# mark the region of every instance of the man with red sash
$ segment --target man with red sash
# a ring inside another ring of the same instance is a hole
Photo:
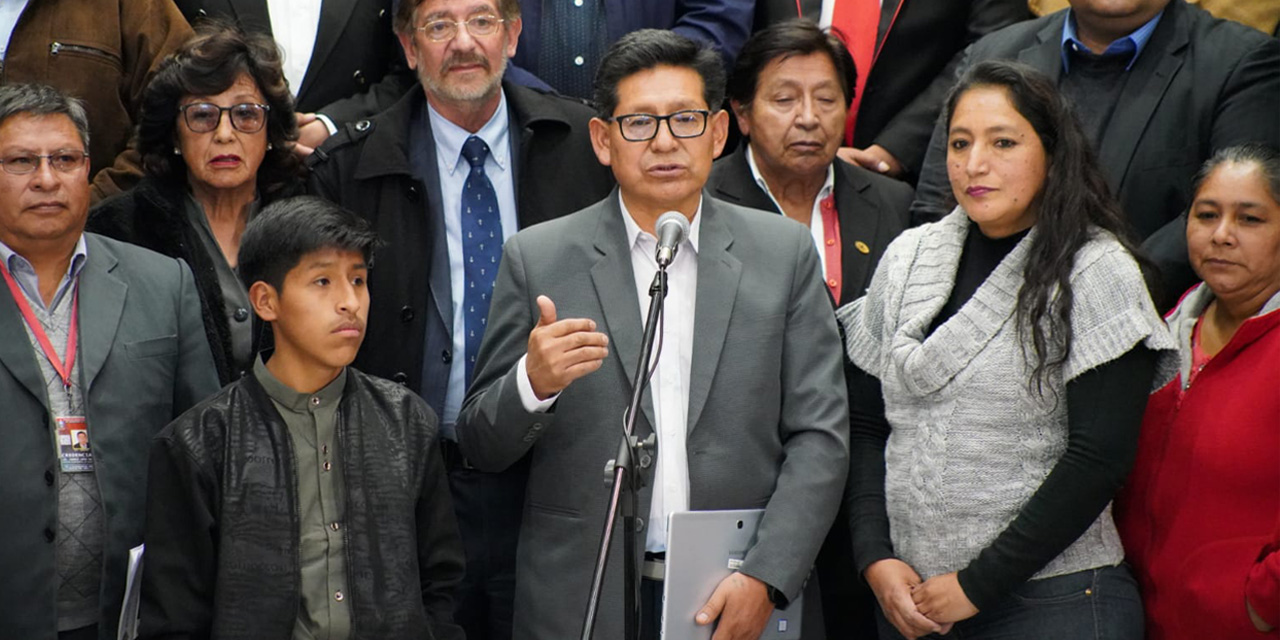
[[[151,438],[173,418],[219,387],[192,275],[181,261],[83,232],[89,204],[89,136],[86,113],[80,103],[40,84],[0,86],[0,280],[0,463],[0,575],[0,637],[39,640],[114,639],[126,580],[128,550],[142,542],[147,454]]]

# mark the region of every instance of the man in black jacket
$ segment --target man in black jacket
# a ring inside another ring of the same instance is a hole
[[[454,423],[471,378],[475,351],[484,335],[490,295],[503,241],[522,228],[576,211],[605,197],[614,182],[608,170],[597,162],[587,133],[592,111],[579,102],[502,82],[503,72],[516,47],[522,24],[517,0],[484,0],[466,7],[444,0],[403,0],[394,24],[410,66],[417,70],[422,85],[384,113],[340,130],[309,158],[312,192],[338,202],[369,219],[386,245],[370,283],[374,297],[369,336],[356,361],[360,368],[404,384],[422,395],[440,416],[450,482],[467,557],[468,573],[458,595],[457,619],[472,640],[510,637],[516,543],[525,490],[525,462],[496,475],[477,471],[457,453]]]
[[[238,264],[256,313],[273,327],[276,349],[265,363],[258,359],[253,372],[179,417],[156,438],[150,460],[141,615],[141,638],[260,638],[321,637],[393,640],[427,637],[462,639],[462,630],[452,623],[451,589],[463,575],[462,553],[438,446],[436,416],[419,397],[400,386],[348,368],[363,339],[370,297],[365,283],[376,237],[365,221],[331,203],[307,196],[271,204],[245,229]]]

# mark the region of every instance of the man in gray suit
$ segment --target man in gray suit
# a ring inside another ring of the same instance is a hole
[[[115,638],[130,548],[142,543],[147,458],[151,438],[174,417],[219,388],[192,275],[182,263],[154,253],[83,232],[89,204],[87,116],[81,104],[44,85],[11,85],[0,88],[0,271],[6,286],[0,290],[0,469],[0,576],[0,637],[51,640]],[[89,446],[76,448],[78,435],[87,433]]]
[[[609,490],[600,482],[602,466],[616,451],[640,346],[648,286],[656,270],[654,224],[663,212],[675,210],[691,219],[691,231],[671,266],[661,350],[635,429],[639,437],[657,434],[655,478],[638,498],[647,561],[658,562],[665,551],[667,514],[685,510],[765,508],[756,543],[737,572],[722,582],[697,618],[703,625],[719,621],[715,639],[758,638],[773,608],[797,598],[839,501],[847,464],[847,409],[836,331],[809,230],[788,219],[714,200],[702,192],[714,158],[725,146],[728,115],[717,108],[723,101],[724,73],[716,53],[669,31],[642,30],[623,37],[609,50],[596,77],[599,116],[590,123],[597,158],[612,169],[620,188],[604,200],[575,214],[523,230],[505,244],[474,384],[460,415],[458,432],[463,453],[478,467],[499,470],[530,453],[529,482],[518,556],[515,626],[517,638],[558,640],[579,635]],[[622,558],[614,557],[606,583],[595,637],[622,638]],[[644,604],[660,611],[660,582],[645,580]],[[657,637],[648,616],[641,636]]]

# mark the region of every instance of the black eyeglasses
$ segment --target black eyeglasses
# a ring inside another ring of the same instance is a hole
[[[18,153],[0,158],[0,165],[6,173],[17,175],[23,175],[32,173],[38,170],[42,159],[47,159],[51,167],[55,170],[62,173],[72,173],[83,167],[89,155],[81,150],[59,150],[47,155],[43,155],[31,153]]]
[[[617,123],[624,139],[631,141],[647,141],[656,137],[660,122],[666,121],[670,132],[674,138],[694,138],[704,134],[710,111],[706,110],[692,109],[678,111],[662,116],[653,114],[637,113],[610,117],[608,121]]]
[[[213,131],[219,127],[223,112],[230,112],[231,123],[234,129],[244,133],[255,133],[261,130],[265,124],[270,106],[264,104],[244,103],[223,107],[208,102],[199,102],[179,106],[178,110],[183,113],[186,126],[194,133],[204,133]]]

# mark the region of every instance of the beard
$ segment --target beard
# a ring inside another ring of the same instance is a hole
[[[500,90],[507,63],[506,56],[501,57],[496,69],[492,68],[488,59],[478,53],[464,55],[453,55],[441,64],[438,75],[429,74],[423,67],[419,65],[419,78],[423,85],[431,94],[450,101],[461,102],[481,101],[493,97]],[[471,83],[456,82],[448,79],[449,70],[457,65],[474,64],[481,65],[486,73],[482,81]]]

